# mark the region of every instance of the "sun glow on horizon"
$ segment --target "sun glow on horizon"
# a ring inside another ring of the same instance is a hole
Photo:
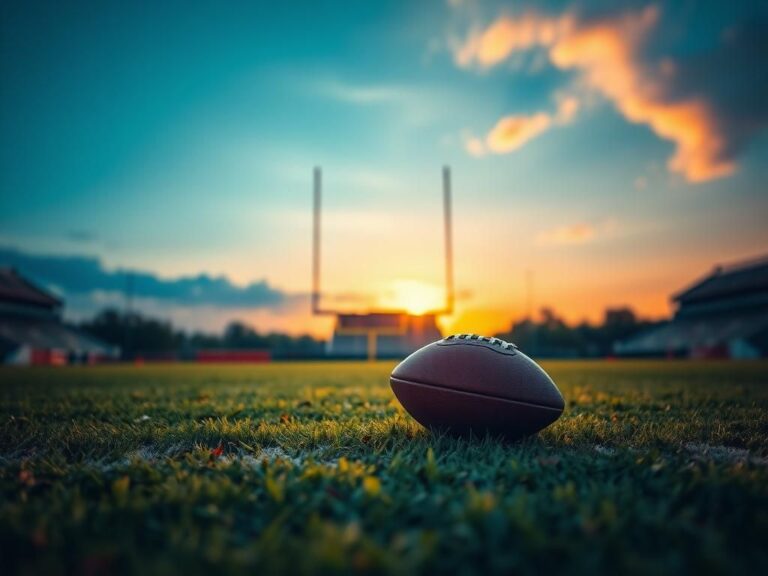
[[[379,305],[383,308],[398,310],[403,310],[410,314],[417,315],[422,315],[428,312],[443,309],[445,305],[445,292],[443,288],[432,284],[416,280],[400,279],[393,282],[379,299]]]

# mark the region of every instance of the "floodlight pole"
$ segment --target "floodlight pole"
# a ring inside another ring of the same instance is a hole
[[[452,233],[452,216],[451,193],[451,180],[450,167],[444,165],[443,170],[443,189],[444,211],[445,258],[446,290],[446,305],[445,314],[452,314],[454,303],[453,264]]]

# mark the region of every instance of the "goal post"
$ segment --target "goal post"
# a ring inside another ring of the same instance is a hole
[[[406,336],[408,331],[407,313],[400,311],[370,311],[359,315],[362,319],[367,315],[371,317],[369,325],[365,325],[365,321],[353,327],[344,325],[340,320],[345,316],[352,316],[352,313],[322,307],[321,276],[322,246],[322,169],[317,165],[313,170],[313,196],[312,243],[312,279],[311,306],[313,315],[334,315],[338,318],[334,334],[340,336],[365,335],[368,360],[375,360],[377,356],[379,335]],[[453,252],[452,203],[451,175],[450,166],[442,166],[444,257],[445,300],[443,308],[427,311],[423,315],[437,316],[451,314],[454,306]],[[396,326],[388,326],[376,325],[372,318],[377,315],[396,315],[400,317]]]

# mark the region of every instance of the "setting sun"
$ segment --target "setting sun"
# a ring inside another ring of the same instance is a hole
[[[397,280],[392,283],[379,300],[379,305],[385,309],[403,310],[414,315],[419,315],[444,308],[445,293],[443,288],[424,282],[416,280]]]

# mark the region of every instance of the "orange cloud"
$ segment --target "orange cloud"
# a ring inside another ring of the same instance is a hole
[[[538,243],[544,245],[557,245],[580,244],[586,243],[592,240],[597,234],[595,227],[587,223],[580,223],[572,225],[566,226],[545,231],[539,234],[537,238]]]
[[[455,51],[455,60],[459,66],[467,67],[475,63],[485,69],[501,62],[514,52],[523,51],[539,45],[549,46],[573,27],[574,20],[570,15],[557,19],[544,18],[534,13],[528,13],[514,20],[506,17],[500,18],[481,33],[472,36],[460,47]]]
[[[486,151],[486,147],[484,142],[479,138],[474,136],[470,136],[465,139],[465,148],[468,153],[473,156],[478,157],[485,155]]]
[[[510,116],[500,119],[488,135],[486,139],[486,144],[489,150],[496,153],[504,153],[514,151],[549,128],[552,122],[550,116],[545,113],[539,113],[529,116]]]
[[[471,37],[455,53],[456,62],[463,67],[475,65],[484,69],[497,64],[516,52],[539,46],[546,48],[551,62],[562,70],[580,70],[585,85],[599,92],[614,103],[628,121],[647,125],[660,137],[675,143],[676,150],[668,162],[668,168],[692,182],[701,182],[729,175],[735,170],[735,163],[729,158],[727,137],[719,125],[714,111],[703,98],[691,97],[669,98],[666,83],[675,77],[675,65],[668,61],[656,71],[649,69],[641,60],[640,51],[649,31],[657,23],[659,15],[656,7],[651,6],[639,12],[632,12],[620,17],[592,22],[580,22],[570,15],[553,18],[530,13],[516,19],[502,17],[481,33]],[[518,146],[508,146],[507,151],[514,150]],[[539,121],[537,134],[543,130]],[[502,126],[503,118],[496,127]]]
[[[557,123],[563,124],[571,122],[575,117],[580,107],[578,99],[572,96],[563,96],[558,102],[556,118]]]
[[[564,245],[585,244],[601,238],[615,235],[619,230],[619,223],[615,220],[611,218],[599,222],[593,223],[582,222],[542,231],[536,236],[536,243],[540,245]]]
[[[511,152],[520,148],[529,141],[543,133],[554,125],[561,125],[571,122],[577,113],[580,105],[578,99],[572,96],[560,96],[557,103],[557,109],[554,115],[542,112],[531,115],[514,115],[501,118],[490,131],[484,140],[473,136],[465,138],[465,149],[471,155],[477,157],[482,156],[489,152],[500,154]]]

